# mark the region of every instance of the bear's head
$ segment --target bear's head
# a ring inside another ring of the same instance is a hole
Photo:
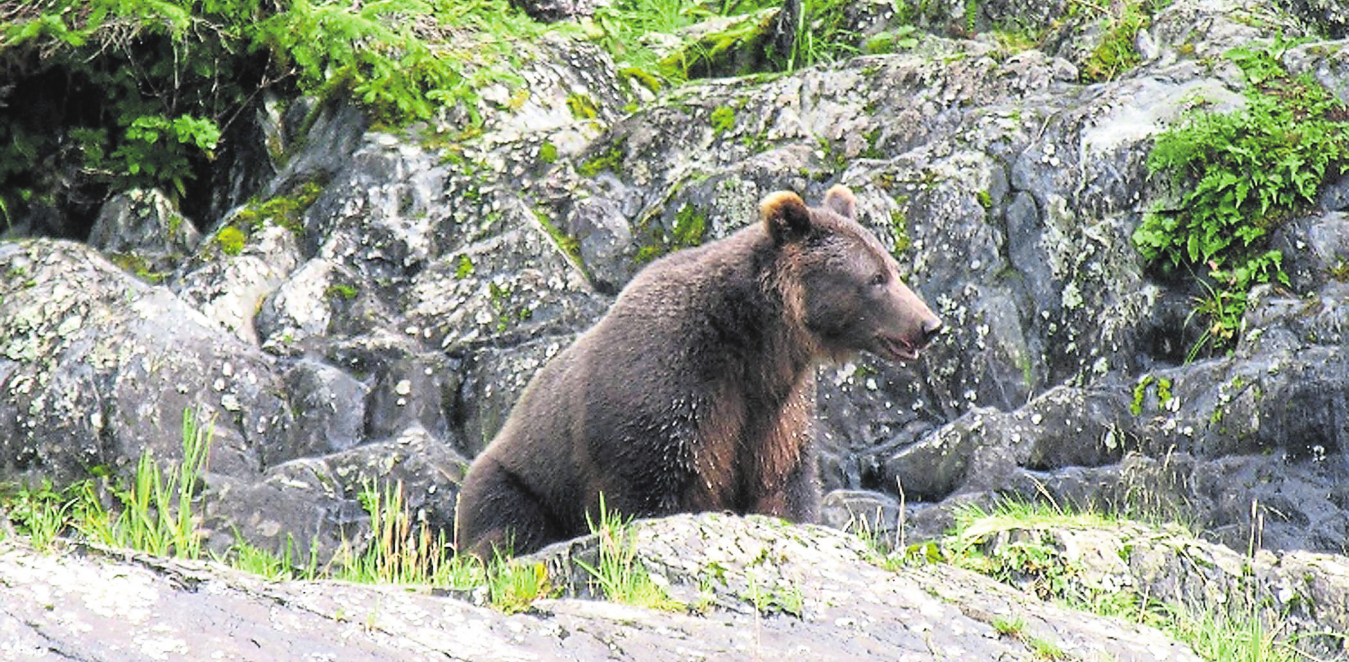
[[[777,283],[782,292],[788,321],[804,331],[815,345],[815,353],[840,361],[862,350],[892,361],[913,361],[942,328],[942,322],[900,278],[897,262],[871,232],[856,223],[856,200],[848,188],[836,185],[828,191],[820,208],[808,208],[797,194],[785,190],[768,195],[761,204],[761,220],[778,254]]]

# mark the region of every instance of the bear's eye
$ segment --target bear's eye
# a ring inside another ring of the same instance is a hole
[[[869,283],[871,286],[876,287],[884,285],[886,281],[885,273],[877,273],[870,278]]]

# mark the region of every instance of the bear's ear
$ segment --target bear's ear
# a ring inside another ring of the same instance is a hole
[[[766,196],[761,203],[761,219],[767,231],[777,244],[781,244],[800,239],[809,233],[811,226],[810,212],[803,201],[796,193],[788,191],[779,191]]]
[[[856,200],[850,189],[842,185],[835,185],[828,190],[823,201],[823,206],[846,218],[856,220]]]

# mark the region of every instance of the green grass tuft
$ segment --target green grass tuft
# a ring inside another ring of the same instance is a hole
[[[591,575],[592,584],[598,588],[606,599],[620,603],[668,611],[678,611],[684,608],[683,604],[670,598],[664,586],[654,581],[637,556],[636,541],[629,526],[630,520],[625,520],[618,513],[607,510],[601,494],[599,518],[598,523],[587,518],[591,532],[599,537],[599,561],[596,567],[578,559],[577,563]]]
[[[214,427],[213,421],[202,423],[191,409],[184,411],[182,430],[182,459],[163,468],[157,463],[152,452],[146,452],[140,457],[131,486],[114,494],[121,507],[119,512],[106,511],[92,493],[81,501],[83,507],[75,526],[85,537],[105,545],[142,551],[158,556],[195,559],[200,557],[200,539],[193,507],[199,483],[205,468]]]

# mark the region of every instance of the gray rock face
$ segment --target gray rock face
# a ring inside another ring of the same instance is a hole
[[[194,250],[201,239],[201,235],[192,223],[177,212],[170,200],[159,191],[133,190],[115,197],[104,205],[90,232],[87,243],[108,255],[134,256],[142,262],[141,267],[149,273],[168,272]]]
[[[1037,659],[1027,642],[1033,638],[1049,641],[1074,659],[1199,660],[1188,648],[1147,627],[1066,610],[973,573],[943,566],[913,566],[892,573],[870,564],[867,550],[856,538],[827,529],[793,527],[762,519],[707,515],[641,523],[634,528],[646,569],[667,579],[672,595],[701,606],[700,612],[662,612],[607,602],[565,597],[537,601],[527,613],[508,616],[464,600],[391,587],[369,587],[330,582],[270,582],[213,565],[89,554],[38,555],[9,543],[0,543],[0,582],[10,599],[0,602],[0,650],[23,660],[99,659],[104,660],[189,659],[217,656],[227,659],[266,660],[330,655],[345,660],[500,659],[747,660],[806,654],[818,660],[905,659]],[[571,593],[588,591],[587,582],[568,561],[594,552],[594,537],[541,552],[559,588]],[[1022,639],[1000,635],[995,626],[998,618],[1022,619]],[[230,627],[209,626],[227,617]]]
[[[87,245],[49,240],[0,243],[0,292],[5,308],[0,324],[4,347],[0,360],[0,390],[6,397],[0,411],[0,456],[7,478],[69,480],[88,476],[91,468],[100,466],[120,471],[147,450],[164,459],[181,456],[183,410],[192,409],[205,420],[214,420],[216,433],[210,460],[213,471],[244,476],[261,471],[290,440],[291,416],[275,373],[275,359],[230,335],[162,286],[149,286],[116,267]]]

